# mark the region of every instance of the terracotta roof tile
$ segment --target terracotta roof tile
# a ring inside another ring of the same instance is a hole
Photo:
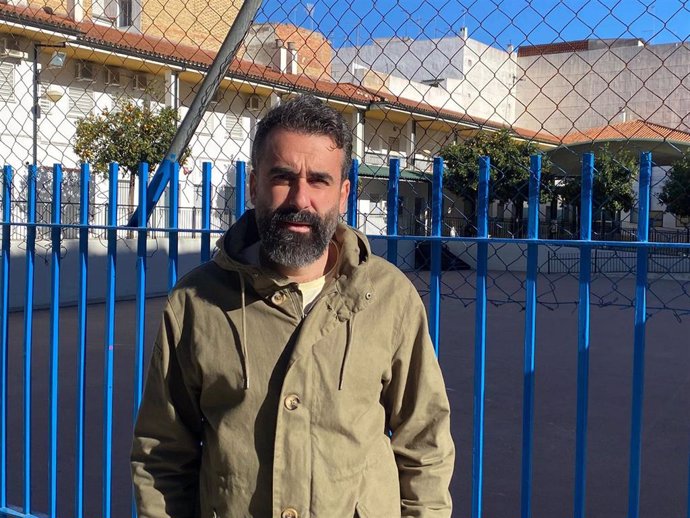
[[[578,131],[570,133],[562,137],[561,142],[564,145],[569,145],[597,141],[628,140],[650,140],[673,141],[690,143],[690,133],[656,124],[638,120],[634,120],[626,122],[594,128],[582,132]]]

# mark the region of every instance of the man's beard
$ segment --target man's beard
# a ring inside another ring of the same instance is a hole
[[[256,220],[262,248],[268,259],[276,264],[291,268],[300,268],[311,264],[323,255],[326,250],[338,224],[339,214],[337,208],[328,213],[322,218],[317,214],[306,211],[299,211],[295,209],[277,209],[273,211],[267,209],[256,207]],[[303,223],[309,225],[310,230],[304,233],[291,231],[283,225],[285,223]]]

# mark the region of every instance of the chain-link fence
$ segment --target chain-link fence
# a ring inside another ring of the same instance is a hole
[[[670,493],[646,479],[642,510],[663,507],[665,516],[680,516],[687,484],[687,439],[678,439],[688,428],[686,399],[672,388],[688,386],[687,332],[690,277],[689,259],[690,225],[690,3],[678,0],[514,0],[427,0],[421,1],[265,0],[207,106],[184,155],[180,176],[179,226],[181,246],[194,247],[202,224],[202,163],[211,161],[211,228],[218,234],[236,219],[235,163],[248,162],[256,123],[272,107],[295,95],[311,93],[344,113],[354,133],[354,156],[360,161],[357,226],[377,243],[385,238],[391,202],[397,204],[399,235],[430,236],[433,158],[445,159],[443,214],[444,257],[443,297],[447,308],[467,313],[475,304],[478,158],[492,156],[488,234],[497,240],[489,244],[490,306],[519,321],[525,308],[526,244],[509,241],[528,237],[529,157],[537,152],[543,159],[538,238],[554,242],[541,245],[539,306],[552,316],[543,333],[553,337],[578,305],[578,291],[582,154],[595,153],[592,240],[606,242],[637,241],[639,204],[637,188],[640,152],[651,151],[653,159],[649,241],[661,243],[650,248],[647,312],[668,324],[650,332],[653,339],[670,347],[657,358],[670,360],[666,391],[656,384],[655,401],[673,400],[674,449],[682,445],[681,462],[651,460],[653,474],[673,473]],[[241,1],[169,0],[10,0],[0,3],[0,164],[13,166],[11,251],[23,260],[27,237],[28,164],[37,164],[37,248],[48,263],[51,215],[53,163],[63,164],[62,223],[79,224],[79,164],[85,161],[93,166],[90,196],[91,251],[105,255],[109,203],[107,163],[119,161],[117,222],[124,225],[137,205],[138,161],[160,162],[178,125],[184,119],[241,6]],[[634,250],[604,245],[592,249],[592,303],[617,324],[633,312],[636,266]],[[493,517],[516,511],[517,491],[509,477],[488,465],[486,512]],[[398,263],[426,295],[430,244],[402,247]],[[170,202],[166,193],[153,210],[148,253],[151,264],[165,254]],[[572,481],[537,465],[536,480],[560,498],[571,500]],[[469,482],[465,473],[455,479],[458,516],[469,515]],[[389,162],[398,158],[401,170],[397,201],[388,197]],[[544,497],[535,501],[535,517],[569,509]],[[63,255],[75,254],[79,228],[63,228]],[[444,327],[448,351],[462,348],[449,338],[472,331],[456,329],[455,314]],[[561,444],[552,412],[541,420],[553,446]],[[493,437],[505,459],[519,446],[499,435]],[[132,231],[119,230],[120,247],[134,251],[136,245]],[[122,491],[114,505],[118,516],[129,511],[128,491]],[[460,431],[460,467],[469,461],[466,430]],[[610,511],[601,493],[591,503],[595,515]],[[603,467],[592,476],[598,482],[617,477]],[[126,484],[126,461],[116,465],[120,485]],[[85,496],[87,509],[98,509],[95,497]],[[465,354],[455,351],[447,359],[469,360]],[[606,452],[606,440],[594,441],[598,452]],[[14,307],[20,310],[26,301],[20,292]],[[616,508],[620,508],[620,495],[611,489]],[[460,408],[473,405],[458,395]],[[501,454],[486,453],[499,465]]]

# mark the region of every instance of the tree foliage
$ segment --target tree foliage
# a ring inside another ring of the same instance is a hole
[[[633,177],[638,168],[638,161],[634,154],[628,150],[622,148],[616,151],[612,151],[607,143],[595,154],[594,165],[593,194],[593,207],[595,211],[605,211],[616,214],[622,211],[631,211],[636,200],[636,196],[633,184]],[[563,186],[559,189],[558,193],[566,204],[579,205],[581,190],[581,175],[566,178]]]
[[[490,187],[490,201],[498,201],[504,203],[513,202],[520,206],[528,199],[529,185],[530,156],[541,152],[533,142],[519,141],[513,138],[506,129],[494,133],[480,132],[464,141],[446,146],[440,151],[446,166],[444,186],[453,192],[462,196],[474,206],[477,197],[478,181],[478,165],[480,156],[489,156],[491,160]],[[547,157],[542,157],[542,201],[550,190],[546,187],[550,180],[550,162]]]
[[[77,122],[74,149],[78,157],[84,162],[89,162],[96,172],[107,175],[110,162],[116,162],[131,175],[132,180],[137,173],[140,162],[148,162],[152,169],[162,161],[175,134],[178,117],[176,110],[166,107],[154,110],[146,106],[141,106],[130,100],[118,104],[116,110],[106,110],[99,114],[91,114]],[[187,150],[179,160],[182,164],[189,154]]]
[[[666,211],[678,217],[690,217],[690,152],[686,152],[682,158],[673,163],[672,167],[669,172],[669,176],[658,197],[659,201],[666,206]]]

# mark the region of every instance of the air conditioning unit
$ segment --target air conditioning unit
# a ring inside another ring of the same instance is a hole
[[[9,57],[19,59],[28,59],[28,53],[19,50],[11,39],[5,37],[0,39],[0,57]]]
[[[121,84],[120,71],[116,69],[106,68],[105,71],[105,84],[111,86],[120,86]]]
[[[133,81],[132,85],[133,89],[143,91],[147,90],[149,83],[148,77],[144,74],[135,74],[133,77]]]
[[[250,111],[254,112],[258,112],[261,108],[262,104],[263,104],[261,98],[257,95],[253,95],[248,98],[246,105],[246,108]]]
[[[84,62],[76,62],[76,72],[75,77],[77,81],[92,81],[95,79],[94,74],[94,66],[92,63]]]

